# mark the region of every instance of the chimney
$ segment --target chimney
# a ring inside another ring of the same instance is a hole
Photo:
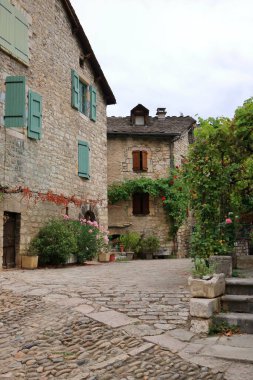
[[[157,110],[156,114],[159,120],[160,119],[165,119],[166,114],[167,112],[166,113],[166,108],[157,108]]]

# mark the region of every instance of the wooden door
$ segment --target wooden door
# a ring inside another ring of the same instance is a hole
[[[3,267],[6,268],[12,268],[16,266],[16,247],[17,225],[17,214],[15,213],[8,212],[4,212],[4,218],[3,251]]]

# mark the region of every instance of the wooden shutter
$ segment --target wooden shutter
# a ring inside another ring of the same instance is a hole
[[[28,23],[22,12],[11,4],[9,0],[0,0],[0,45],[10,53],[14,56],[20,59],[27,64],[29,62],[28,55]]]
[[[71,73],[72,90],[71,93],[71,103],[72,107],[78,110],[79,108],[79,76],[72,68]]]
[[[90,151],[89,144],[86,142],[82,141],[78,141],[78,174],[80,177],[89,178],[90,178],[89,171],[89,157]]]
[[[13,53],[14,49],[13,50],[14,32],[14,26],[13,11],[14,7],[12,6],[8,0],[0,0],[0,45],[6,49],[10,52]]]
[[[14,8],[13,17],[14,15],[14,53],[17,57],[21,58],[23,62],[28,62],[28,23],[24,16],[23,15],[18,9]]]
[[[96,89],[92,86],[90,86],[90,119],[94,121],[96,121],[97,111],[97,106],[96,93]]]
[[[42,117],[42,97],[38,94],[34,92],[30,91],[29,92],[29,101],[28,122],[28,137],[35,139],[40,139],[41,137]]]
[[[21,76],[11,76],[6,78],[6,91],[5,106],[5,110],[4,123],[5,127],[26,127],[25,107],[26,103],[25,88],[25,77]]]
[[[133,160],[133,171],[139,171],[140,169],[140,151],[134,151],[132,152]]]
[[[145,151],[143,151],[141,152],[142,156],[142,169],[143,171],[147,171],[148,170],[147,159],[147,152]]]
[[[142,214],[145,215],[149,214],[149,194],[147,193],[143,193],[142,196]]]
[[[142,214],[141,207],[141,198],[142,194],[140,193],[134,193],[132,197],[133,214],[136,215]]]

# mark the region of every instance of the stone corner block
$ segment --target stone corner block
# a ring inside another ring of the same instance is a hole
[[[212,324],[212,319],[199,319],[195,318],[191,320],[191,324],[190,331],[197,334],[204,333],[208,333],[210,328]]]
[[[221,274],[214,274],[214,275],[211,279],[207,280],[200,279],[191,277],[189,277],[188,282],[190,289],[192,297],[201,298],[215,298],[225,293],[225,276],[222,272]]]
[[[210,299],[202,298],[191,298],[190,301],[190,315],[194,317],[205,318],[209,318],[215,313],[219,312],[220,310],[220,299],[219,297],[217,298]]]

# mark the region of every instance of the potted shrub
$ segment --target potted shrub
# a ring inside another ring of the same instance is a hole
[[[38,255],[35,253],[29,252],[28,250],[28,254],[21,257],[21,267],[24,269],[36,269],[38,266]]]
[[[146,259],[153,259],[153,255],[159,250],[160,246],[160,242],[158,237],[154,235],[150,235],[141,239],[140,244],[140,246],[141,256]]]
[[[123,245],[126,253],[126,257],[130,260],[132,260],[134,255],[134,253],[138,253],[139,249],[140,240],[140,236],[139,233],[135,232],[129,232],[120,236],[120,244]]]
[[[189,277],[188,282],[190,289],[192,297],[203,298],[214,298],[219,296],[225,293],[225,275],[222,273],[216,275],[214,266],[208,266],[205,260],[201,258],[196,257],[194,263],[194,268],[192,271],[192,276]]]

